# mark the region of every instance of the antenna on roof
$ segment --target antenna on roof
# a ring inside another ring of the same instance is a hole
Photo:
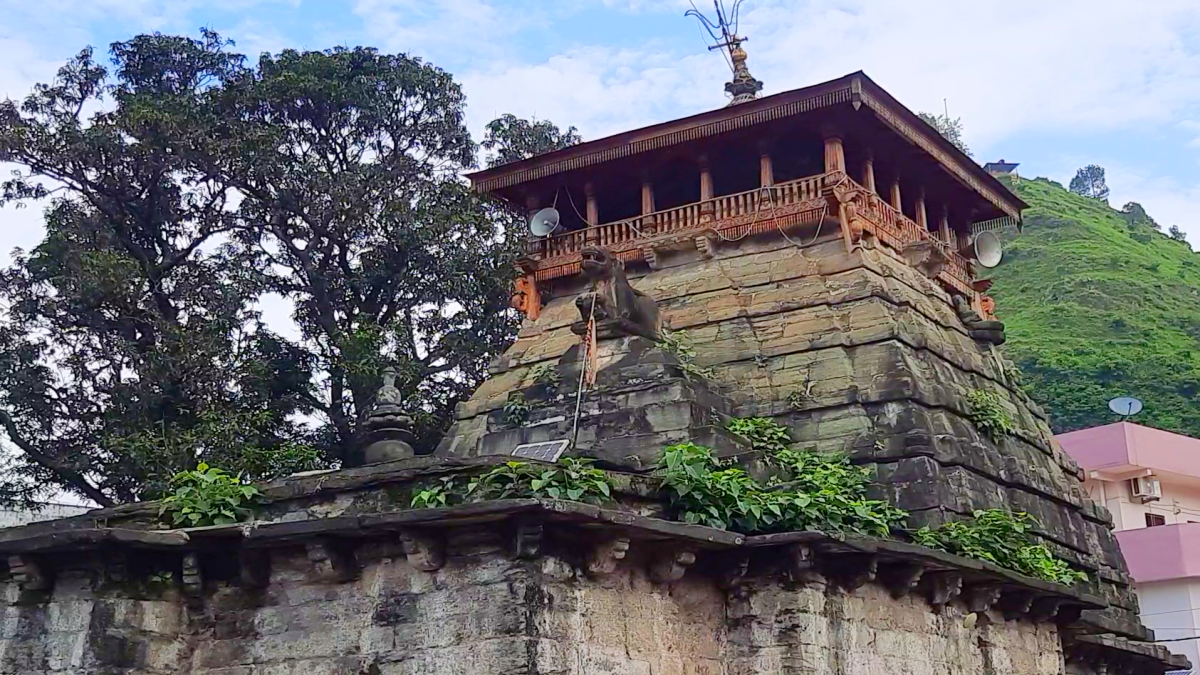
[[[737,35],[740,7],[744,0],[733,0],[732,9],[727,11],[723,0],[713,0],[715,19],[709,19],[691,1],[692,9],[685,12],[685,16],[692,16],[696,18],[715,43],[707,48],[711,51],[720,49],[727,50],[733,75],[731,82],[726,83],[725,89],[732,97],[730,106],[756,99],[763,86],[762,82],[755,79],[750,73],[746,65],[747,55],[740,45],[749,39]]]
[[[1111,411],[1123,418],[1126,418],[1136,414],[1143,409],[1143,404],[1139,399],[1132,397],[1118,397],[1109,401],[1108,406]]]

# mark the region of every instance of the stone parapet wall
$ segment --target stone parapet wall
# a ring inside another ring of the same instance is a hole
[[[338,545],[325,537],[261,549],[269,560],[259,584],[240,574],[236,562],[244,551],[231,544],[227,556],[209,547],[201,558],[199,587],[189,592],[171,555],[157,553],[134,572],[110,552],[95,551],[56,558],[54,587],[41,597],[11,579],[3,584],[7,602],[0,646],[0,673],[27,675],[508,675],[747,675],[795,673],[839,674],[901,672],[917,675],[1016,673],[1022,675],[1056,675],[1063,672],[1062,642],[1056,624],[1024,617],[1007,621],[998,605],[969,619],[966,599],[932,607],[924,592],[897,593],[862,577],[848,587],[830,577],[780,578],[780,554],[758,556],[746,565],[710,552],[663,570],[663,545],[635,543],[606,567],[586,552],[594,538],[577,529],[549,528],[514,548],[512,523],[448,529],[439,567],[422,570],[397,536],[359,538],[333,570],[313,551]]]

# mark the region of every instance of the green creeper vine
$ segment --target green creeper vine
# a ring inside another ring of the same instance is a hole
[[[679,362],[679,366],[686,376],[696,376],[708,379],[714,378],[715,374],[711,368],[701,367],[695,364],[696,352],[691,340],[683,333],[670,331],[662,329],[659,344],[666,351],[676,357]]]
[[[923,527],[911,533],[915,543],[955,554],[987,561],[1026,575],[1069,586],[1088,579],[1087,574],[1073,569],[1067,562],[1054,556],[1045,545],[1034,543],[1031,532],[1038,524],[1033,517],[1025,513],[1015,513],[999,509],[977,510],[970,519],[949,522],[936,528]]]
[[[1002,403],[1000,396],[994,392],[979,390],[973,390],[967,394],[968,416],[974,425],[982,432],[994,440],[998,439],[1015,431],[1014,423]]]

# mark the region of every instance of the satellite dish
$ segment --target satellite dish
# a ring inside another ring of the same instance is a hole
[[[974,248],[975,256],[981,266],[988,268],[994,268],[1001,262],[1002,256],[1002,245],[999,238],[993,233],[989,231],[984,231],[975,235],[973,244]]]
[[[1110,410],[1118,415],[1125,417],[1131,416],[1140,412],[1143,408],[1143,404],[1139,399],[1131,397],[1118,397],[1109,401],[1108,406]]]
[[[556,208],[551,207],[539,210],[530,220],[529,226],[531,233],[535,236],[542,237],[550,235],[558,228],[560,221],[560,215]]]

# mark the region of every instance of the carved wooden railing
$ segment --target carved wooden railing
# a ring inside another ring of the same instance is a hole
[[[824,175],[802,178],[773,186],[714,198],[705,202],[697,202],[636,217],[527,242],[526,251],[532,257],[545,260],[569,256],[578,252],[586,245],[597,245],[612,249],[621,249],[623,244],[647,240],[658,236],[700,228],[704,226],[720,229],[726,224],[738,227],[737,219],[758,214],[764,219],[770,219],[772,209],[820,198]],[[702,221],[702,215],[711,210],[711,218]],[[770,201],[759,205],[770,194]]]
[[[620,258],[630,260],[641,256],[640,246],[655,239],[675,233],[688,233],[711,229],[732,240],[778,227],[783,215],[797,217],[796,207],[805,204],[812,205],[823,200],[829,187],[827,176],[822,174],[690,204],[527,242],[527,254],[538,261],[538,280],[578,272],[578,252],[587,245],[604,246]],[[977,295],[972,286],[973,277],[971,263],[957,252],[957,238],[952,231],[951,242],[945,242],[901,213],[877,195],[870,195],[863,214],[882,243],[899,252],[912,242],[927,240],[939,250],[946,262],[937,279],[973,299]],[[865,187],[839,173],[834,191],[848,187],[863,195],[869,194]]]
[[[951,231],[951,242],[945,242],[898,211],[877,195],[872,195],[865,216],[875,224],[875,235],[886,245],[899,252],[904,250],[908,244],[923,240],[928,241],[939,250],[946,261],[943,269],[938,275],[938,279],[970,298],[976,295],[972,286],[973,278],[971,263],[957,251],[957,236]],[[856,188],[867,193],[865,188],[850,179],[845,179]]]

